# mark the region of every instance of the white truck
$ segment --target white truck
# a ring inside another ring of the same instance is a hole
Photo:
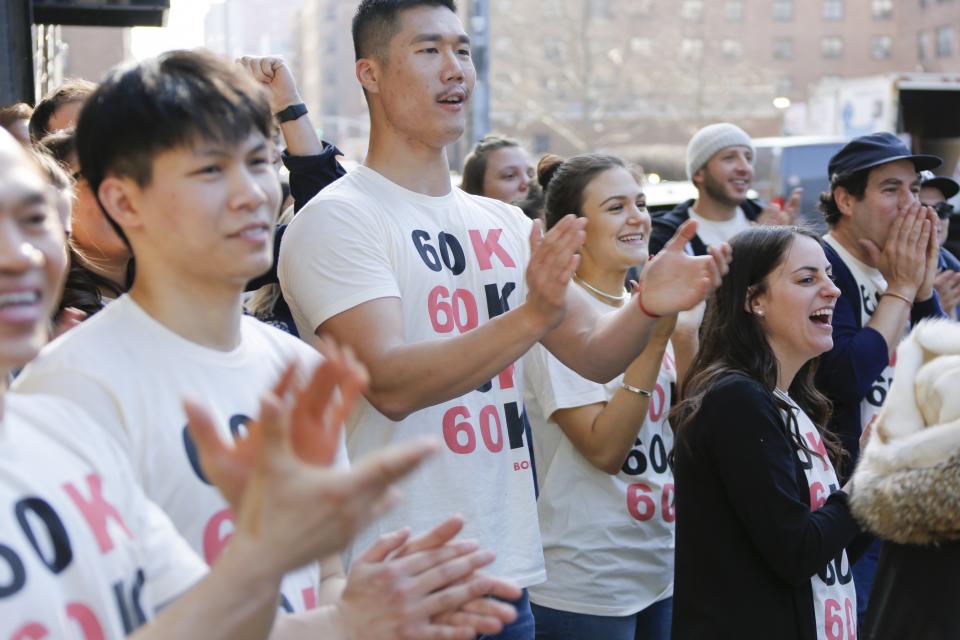
[[[898,134],[917,153],[928,153],[940,156],[946,162],[936,173],[960,179],[960,73],[914,73],[910,72],[879,75],[858,78],[826,79],[813,86],[807,102],[791,106],[785,116],[785,127],[790,134],[835,135],[848,139],[876,131],[887,131]]]

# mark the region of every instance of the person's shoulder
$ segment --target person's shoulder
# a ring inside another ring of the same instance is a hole
[[[674,229],[678,227],[689,218],[689,210],[695,201],[691,199],[684,202],[677,204],[674,208],[657,214],[652,217],[652,224],[655,226],[668,226]]]
[[[27,365],[25,371],[45,369],[50,366],[68,366],[73,363],[94,367],[124,352],[121,345],[125,337],[132,331],[126,297],[122,296],[92,317],[84,321],[52,341],[43,348],[37,358]]]
[[[46,442],[48,447],[56,447],[70,451],[75,456],[98,466],[111,467],[123,458],[117,445],[80,405],[64,397],[40,393],[25,394],[12,391],[5,396],[5,410],[13,424],[14,439],[22,442],[26,439]]]
[[[363,215],[367,212],[378,210],[379,206],[370,207],[371,204],[376,205],[380,202],[365,179],[362,171],[355,169],[330,184],[316,194],[294,217],[289,226],[294,229],[301,222],[318,213],[326,215],[333,211],[347,209],[352,216]]]
[[[746,218],[751,221],[755,221],[759,217],[763,210],[763,206],[757,200],[751,199],[746,199],[741,203],[740,208],[743,212]]]
[[[727,408],[739,411],[764,405],[772,402],[771,394],[762,383],[740,372],[732,372],[718,379],[704,394],[703,403],[704,408],[710,407],[720,409]]]
[[[941,256],[942,256],[947,269],[954,271],[960,271],[960,260],[952,252],[941,246],[940,251]]]
[[[244,315],[242,319],[242,337],[247,347],[267,354],[276,355],[287,358],[296,358],[303,361],[312,362],[319,362],[321,356],[312,346],[272,325],[251,316]]]
[[[483,212],[514,226],[518,226],[528,230],[534,222],[525,215],[521,209],[515,205],[484,196],[467,193],[458,187],[454,187],[454,191],[460,206]]]

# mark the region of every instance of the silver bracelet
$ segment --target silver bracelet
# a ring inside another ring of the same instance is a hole
[[[628,384],[622,381],[621,387],[625,390],[640,396],[648,398],[653,397],[651,392]]]

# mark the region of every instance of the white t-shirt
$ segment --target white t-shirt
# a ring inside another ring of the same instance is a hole
[[[0,421],[0,534],[0,638],[124,638],[155,615],[156,609],[183,594],[206,574],[206,566],[188,546],[165,515],[143,495],[124,456],[117,446],[76,406],[59,398],[8,393],[3,400],[3,417]]]
[[[826,640],[837,638],[857,638],[857,600],[851,567],[844,549],[827,564],[825,568],[811,578],[818,640]],[[801,449],[796,450],[809,486],[811,511],[815,511],[822,507],[831,493],[839,489],[839,483],[834,469],[828,457],[819,433],[810,419],[786,393],[778,389],[776,394],[791,406],[796,420],[792,420],[785,416],[791,431],[814,451],[819,452],[819,457]]]
[[[363,165],[320,192],[294,219],[283,238],[278,269],[279,280],[301,336],[311,336],[325,320],[363,303],[386,296],[401,299],[404,338],[408,344],[444,339],[470,330],[525,300],[524,270],[528,261],[531,223],[516,207],[454,189],[445,196],[433,197],[409,191]],[[347,426],[347,446],[352,459],[395,442],[431,434],[443,447],[403,484],[403,502],[358,537],[353,549],[363,549],[380,534],[405,526],[421,533],[455,512],[465,516],[465,536],[498,554],[490,572],[528,587],[545,579],[528,450],[523,438],[522,405],[522,366],[519,361],[489,383],[460,397],[413,413],[400,422],[391,421],[364,400]],[[445,362],[436,362],[436,376],[444,376]]]
[[[80,405],[117,440],[128,457],[146,494],[169,515],[174,524],[195,551],[210,564],[218,557],[233,530],[233,516],[220,492],[201,475],[196,449],[186,430],[187,419],[181,403],[185,397],[200,399],[211,412],[225,439],[244,434],[243,423],[258,415],[260,396],[274,385],[290,361],[299,361],[304,371],[320,362],[320,354],[300,341],[251,317],[242,318],[240,346],[228,353],[206,348],[179,336],[152,318],[128,296],[123,296],[90,319],[50,344],[15,380],[15,390],[48,393],[68,398]],[[317,603],[319,580],[318,564],[287,575],[282,588],[282,607],[290,612],[312,609]],[[337,464],[346,464],[346,453],[342,449]]]
[[[853,276],[860,290],[861,326],[866,326],[876,310],[882,295],[887,290],[887,282],[879,270],[864,264],[843,247],[838,240],[829,233],[823,238],[838,254]],[[871,390],[861,402],[861,430],[880,412],[892,384],[895,370],[896,354],[894,353],[888,365],[871,386]],[[903,336],[908,333],[906,327]]]
[[[738,233],[750,228],[752,224],[748,219],[741,207],[737,207],[734,215],[730,220],[722,221],[711,220],[698,215],[691,206],[688,210],[689,218],[698,221],[697,235],[706,247],[711,247],[728,241]]]
[[[538,344],[524,358],[525,398],[533,436],[540,492],[538,507],[548,581],[530,589],[530,599],[538,605],[569,612],[602,616],[624,616],[634,614],[672,594],[674,549],[674,477],[666,459],[673,446],[673,436],[667,418],[676,377],[672,348],[665,354],[647,414],[639,428],[635,445],[619,474],[612,476],[596,468],[579,452],[551,417],[555,411],[609,401],[620,386],[622,375],[603,386],[580,377]],[[600,314],[610,312],[610,307],[591,297]]]

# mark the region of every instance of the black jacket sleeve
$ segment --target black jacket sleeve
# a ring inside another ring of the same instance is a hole
[[[731,376],[707,393],[697,417],[711,458],[736,512],[763,559],[778,576],[789,584],[800,585],[807,581],[845,548],[860,531],[848,507],[847,494],[841,491],[834,492],[820,509],[811,512],[807,485],[799,466],[798,456],[787,433],[780,411],[769,393],[758,383],[743,376]]]
[[[324,148],[320,154],[309,156],[292,156],[285,149],[282,154],[282,160],[290,174],[290,187],[294,202],[294,210],[298,212],[304,205],[325,187],[347,173],[335,158],[342,153],[333,145],[323,142]]]

